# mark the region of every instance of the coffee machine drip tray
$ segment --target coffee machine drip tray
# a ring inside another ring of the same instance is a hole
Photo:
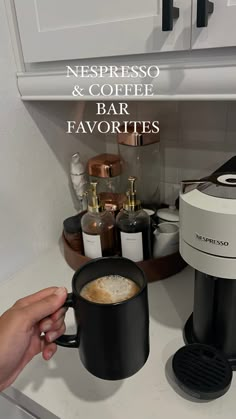
[[[227,392],[231,384],[232,378],[232,370],[230,365],[224,355],[213,347],[202,344],[191,344],[179,349],[173,357],[172,365],[174,374],[179,386],[181,387],[184,392],[195,398],[206,400],[212,400],[222,396]]]
[[[186,345],[194,344],[199,342],[194,335],[193,330],[193,314],[192,314],[187,321],[184,328],[183,335],[184,341]],[[236,371],[236,357],[231,357],[233,356],[228,357],[224,354],[225,359],[227,359],[227,360],[230,365],[232,370],[235,371]],[[207,346],[209,345],[214,348],[217,349],[216,345],[213,343],[208,341]]]

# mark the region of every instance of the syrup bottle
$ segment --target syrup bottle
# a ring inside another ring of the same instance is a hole
[[[92,258],[96,258],[106,256],[113,256],[115,253],[115,219],[111,212],[104,210],[104,208],[100,201],[99,197],[97,194],[97,182],[90,182],[91,189],[88,194],[88,212],[83,215],[81,222],[83,240],[84,248],[84,253],[86,257]]]
[[[128,177],[128,180],[130,185],[129,190],[127,193],[127,199],[123,206],[123,208],[117,216],[116,221],[121,251],[122,256],[130,259],[135,262],[145,260],[151,258],[151,237],[150,216],[142,209],[140,201],[136,199],[136,192],[135,187],[136,177]]]

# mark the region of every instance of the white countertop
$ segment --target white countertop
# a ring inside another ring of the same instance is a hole
[[[61,419],[126,419],[130,418],[141,419],[164,419],[177,418],[182,419],[217,418],[228,419],[235,418],[235,407],[236,383],[235,378],[228,393],[221,398],[211,402],[200,402],[194,401],[177,390],[171,379],[170,357],[183,345],[182,328],[192,309],[193,293],[193,271],[187,267],[183,272],[166,280],[154,283],[149,285],[150,327],[151,351],[148,361],[141,371],[129,379],[116,382],[103,381],[94,377],[84,369],[80,361],[77,349],[71,349],[59,348],[53,359],[47,363],[39,355],[30,363],[7,393],[17,398],[19,403],[23,404],[25,399],[29,398]],[[70,290],[73,272],[65,262],[58,246],[49,251],[34,263],[26,269],[0,285],[1,298],[0,307],[0,314],[21,297],[51,285],[65,286]],[[67,315],[67,323],[71,333],[74,323],[73,313],[70,309]],[[49,419],[50,414],[44,417]]]

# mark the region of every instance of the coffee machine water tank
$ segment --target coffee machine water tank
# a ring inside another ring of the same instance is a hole
[[[195,280],[193,312],[186,324],[184,330],[184,338],[187,345],[176,353],[173,359],[173,369],[178,382],[190,394],[195,393],[198,397],[207,399],[219,397],[227,391],[230,385],[232,376],[232,370],[236,369],[236,157],[234,157],[210,176],[199,181],[183,181],[180,196],[180,252],[184,260],[195,269]]]

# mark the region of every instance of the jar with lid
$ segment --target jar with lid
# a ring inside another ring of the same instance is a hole
[[[127,131],[125,127],[121,127],[121,133],[119,133],[117,138],[120,156],[124,163],[122,180],[123,188],[127,190],[127,179],[129,175],[139,178],[139,182],[137,186],[137,198],[141,201],[143,206],[147,208],[158,208],[160,204],[160,134],[146,133],[142,132],[141,124],[137,124],[136,132],[133,125],[129,123]]]
[[[97,192],[102,203],[105,209],[112,211],[115,215],[121,209],[126,198],[125,194],[123,193],[121,180],[121,176],[123,167],[123,163],[121,158],[119,155],[111,154],[104,153],[96,156],[90,159],[87,164],[87,173],[89,176],[89,182],[98,182],[98,187]]]

